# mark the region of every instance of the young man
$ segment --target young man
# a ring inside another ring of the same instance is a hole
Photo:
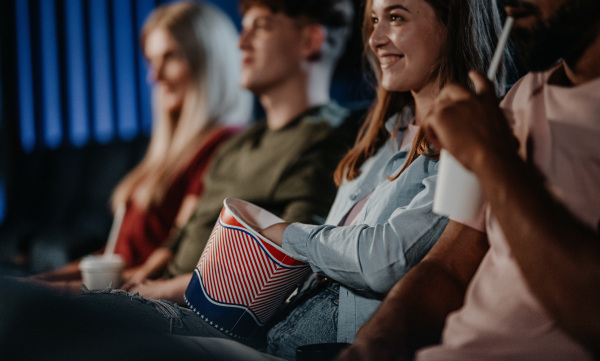
[[[507,15],[515,17],[513,37],[525,65],[532,71],[514,86],[498,108],[491,84],[480,74],[471,74],[477,89],[475,93],[451,84],[441,93],[427,126],[430,139],[439,147],[445,148],[478,177],[488,203],[485,226],[467,221],[474,229],[457,222],[451,222],[438,242],[423,261],[396,284],[372,319],[359,330],[355,344],[342,354],[341,359],[411,360],[417,348],[441,342],[416,353],[416,360],[590,360],[600,355],[600,177],[600,5],[597,0],[503,0]],[[511,123],[514,136],[510,132],[507,120]]]
[[[166,247],[158,249],[131,278],[124,288],[150,298],[171,300],[183,304],[183,295],[220,212],[226,197],[240,198],[258,205],[291,222],[322,223],[336,194],[332,177],[333,170],[355,135],[348,124],[342,124],[348,112],[330,100],[329,89],[335,67],[350,34],[353,14],[351,1],[337,0],[298,2],[283,0],[242,0],[243,28],[239,43],[243,55],[241,85],[250,90],[257,96],[265,111],[266,121],[249,129],[222,146],[214,160],[204,182],[205,190],[192,217]],[[147,278],[159,276],[166,269],[166,278],[152,281]]]

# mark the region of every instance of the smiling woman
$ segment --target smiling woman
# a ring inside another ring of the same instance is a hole
[[[387,6],[385,2],[374,2],[372,9],[373,30],[369,38],[369,46],[379,61],[381,72],[381,85],[391,91],[412,91],[423,94],[429,92],[435,92],[435,84],[430,80],[435,80],[446,35],[444,26],[437,17],[433,9],[425,2],[417,1],[413,4],[407,3],[408,8],[400,4],[394,4]],[[423,43],[429,45],[423,48]]]
[[[179,44],[167,30],[162,28],[158,28],[153,30],[146,36],[144,50],[146,59],[148,60],[151,69],[149,74],[157,84],[158,98],[162,106],[170,112],[173,112],[173,116],[177,117],[183,105],[185,95],[191,85],[191,70],[188,62]]]

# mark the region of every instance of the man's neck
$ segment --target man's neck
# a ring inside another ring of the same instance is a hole
[[[329,92],[329,81],[324,85],[322,81],[317,82],[307,79],[298,81],[288,82],[278,87],[262,94],[257,95],[265,111],[267,126],[271,129],[280,129],[286,125],[298,116],[310,108],[328,103],[330,101]]]
[[[565,62],[565,73],[570,83],[575,86],[596,79],[600,77],[600,57],[600,32],[598,32],[594,41],[591,43],[577,60],[572,62],[567,59]]]

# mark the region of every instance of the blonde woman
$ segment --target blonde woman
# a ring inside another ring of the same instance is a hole
[[[239,87],[239,68],[240,56],[237,47],[238,32],[228,16],[211,4],[182,1],[157,7],[146,20],[141,33],[142,50],[150,66],[150,75],[154,81],[153,92],[154,123],[150,143],[143,160],[115,187],[111,200],[113,212],[122,207],[124,213],[114,252],[124,257],[128,269],[125,278],[174,232],[187,221],[203,189],[203,174],[218,146],[244,124],[251,114],[251,94]],[[37,279],[56,280],[80,279],[76,261],[59,270],[36,276]]]

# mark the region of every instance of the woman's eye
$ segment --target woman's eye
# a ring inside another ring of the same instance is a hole
[[[379,19],[375,17],[372,17],[371,19],[373,24],[375,24],[379,22]]]
[[[399,15],[391,14],[390,16],[390,20],[393,21],[398,21],[402,20],[402,17]]]

